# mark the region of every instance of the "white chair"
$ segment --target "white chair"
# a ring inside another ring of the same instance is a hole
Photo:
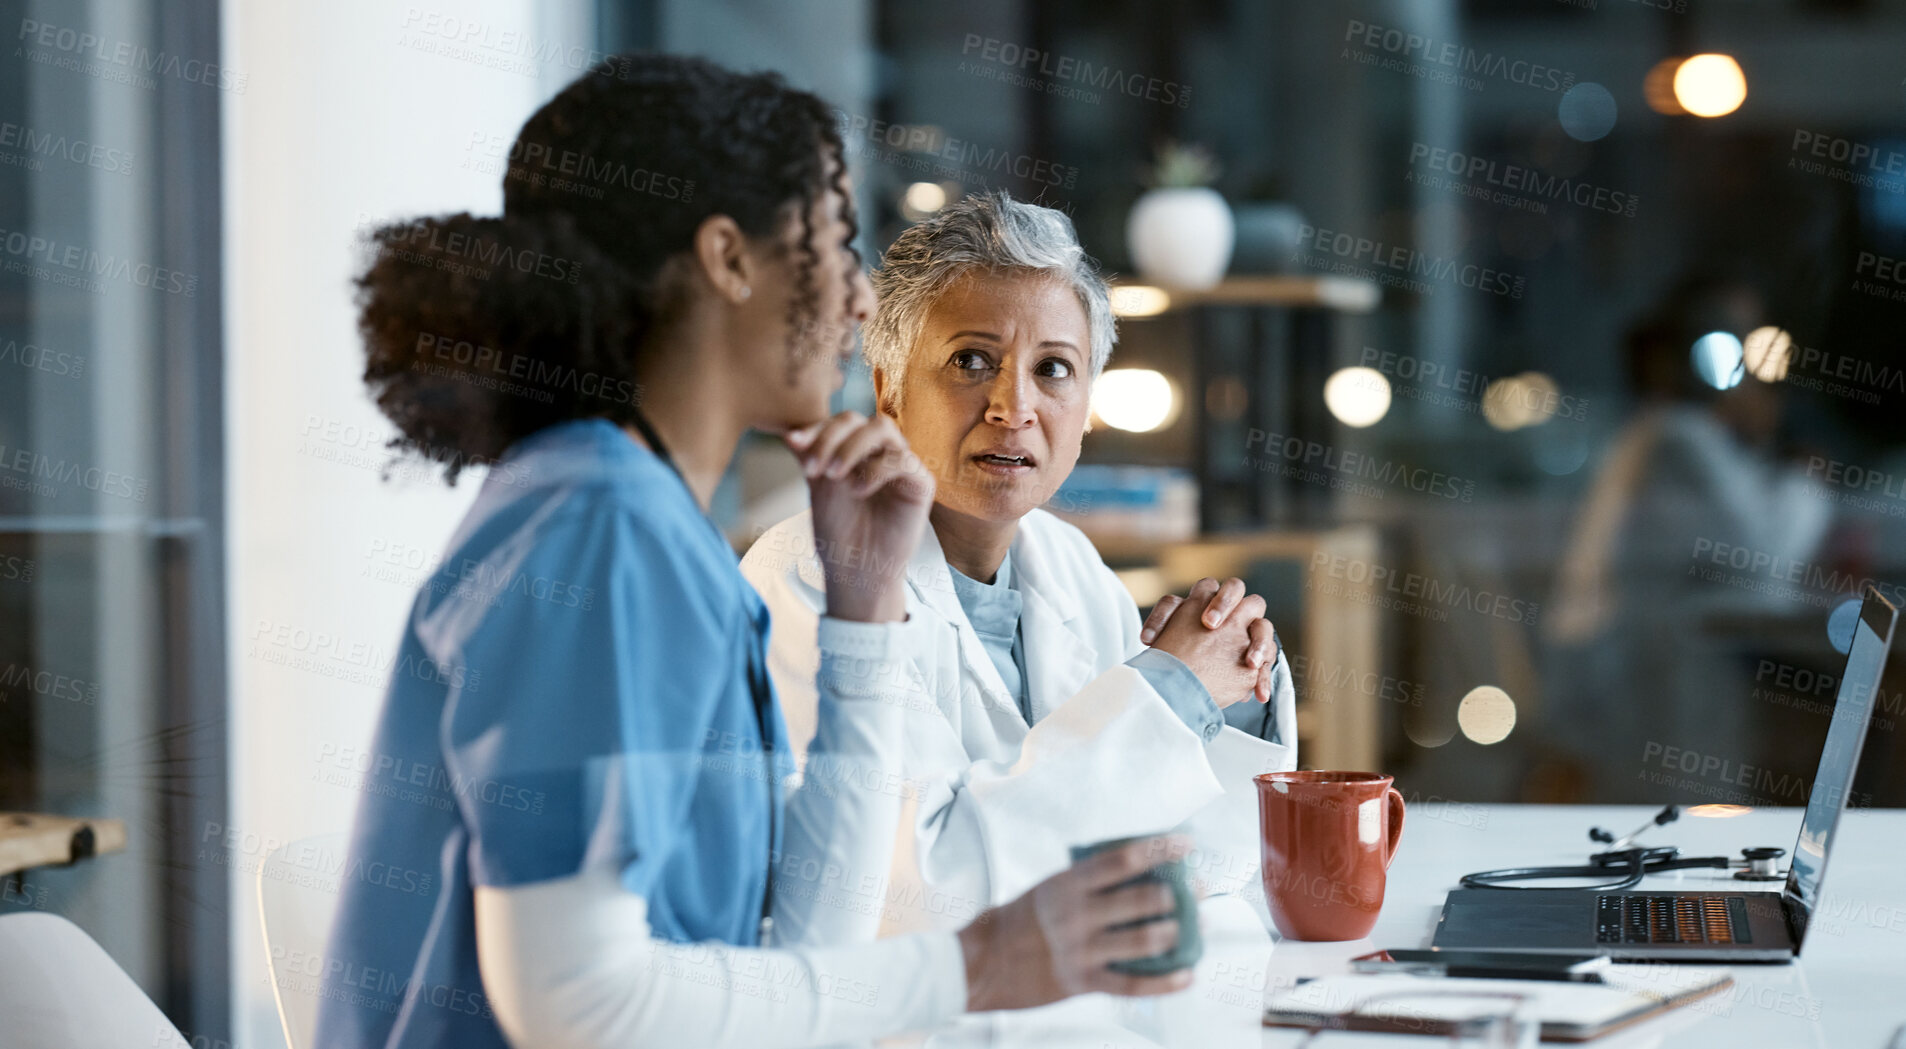
[[[339,876],[347,858],[349,834],[342,832],[296,840],[269,853],[260,865],[257,879],[259,912],[272,988],[289,1049],[309,1049],[313,1042],[319,1002],[317,973],[323,955],[338,902]]]
[[[0,915],[0,1044],[7,1049],[124,1049],[135,1046],[153,1049],[190,1049],[188,1042],[123,969],[86,932],[64,917],[38,911]]]

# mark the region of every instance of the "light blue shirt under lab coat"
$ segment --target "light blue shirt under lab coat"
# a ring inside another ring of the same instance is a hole
[[[1028,726],[1034,723],[1025,668],[1024,644],[1020,624],[1024,601],[1014,584],[1012,557],[1009,550],[990,585],[973,579],[948,564],[956,596],[1010,695],[1014,696]],[[1181,660],[1167,652],[1148,648],[1126,662],[1141,673],[1178,717],[1206,743],[1217,737],[1227,720],[1198,677]]]

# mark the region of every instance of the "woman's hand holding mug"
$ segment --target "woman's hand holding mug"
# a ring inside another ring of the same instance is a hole
[[[1185,989],[1192,983],[1193,969],[1185,968],[1163,975],[1136,975],[1112,970],[1111,964],[1149,958],[1171,951],[1178,941],[1178,922],[1147,920],[1175,916],[1178,904],[1170,886],[1156,882],[1128,883],[1156,867],[1183,858],[1193,847],[1188,838],[1146,838],[1100,852],[1054,875],[1008,904],[986,911],[958,934],[966,964],[969,1012],[1027,1008],[1094,991],[1130,996],[1156,995]]]

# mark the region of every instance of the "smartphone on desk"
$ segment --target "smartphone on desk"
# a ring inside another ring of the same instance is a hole
[[[1351,971],[1369,973],[1404,973],[1424,976],[1548,980],[1597,983],[1603,982],[1601,972],[1611,961],[1606,955],[1561,955],[1492,951],[1455,950],[1390,949],[1381,950],[1352,959]]]

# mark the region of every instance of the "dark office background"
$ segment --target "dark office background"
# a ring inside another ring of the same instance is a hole
[[[1880,260],[1906,260],[1905,169],[1906,102],[1906,2],[1871,0],[1469,0],[1309,3],[1286,0],[977,0],[953,5],[878,0],[598,0],[593,47],[692,50],[737,67],[778,69],[842,107],[871,257],[921,212],[906,200],[922,169],[949,194],[998,188],[1066,210],[1107,270],[1134,281],[1125,225],[1162,144],[1208,148],[1239,230],[1231,276],[1393,275],[1302,240],[1308,226],[1518,277],[1516,296],[1430,278],[1426,291],[1387,286],[1372,311],[1233,300],[1125,319],[1114,363],[1169,375],[1184,401],[1175,421],[1151,433],[1094,432],[1085,462],[1180,468],[1198,480],[1201,538],[1368,530],[1388,577],[1508,598],[1515,615],[1447,604],[1438,616],[1371,604],[1372,665],[1335,668],[1418,699],[1377,701],[1376,759],[1412,797],[1486,801],[1802,804],[1778,783],[1811,778],[1839,660],[1829,619],[1870,578],[1896,599],[1906,583],[1906,388],[1900,280]],[[23,450],[148,481],[143,501],[68,483],[52,496],[0,487],[0,736],[0,809],[126,817],[135,846],[110,862],[31,873],[0,908],[48,907],[81,921],[189,1033],[227,1033],[228,870],[193,858],[203,828],[227,822],[225,488],[232,441],[224,427],[219,94],[170,79],[139,93],[10,57],[0,61],[0,121],[121,145],[138,158],[125,177],[0,164],[0,230],[30,230],[198,275],[194,297],[112,285],[95,295],[0,271],[0,464]],[[1250,466],[1253,428],[1464,483],[1467,499],[1385,482],[1348,491]],[[129,0],[85,16],[113,35],[196,56],[218,53],[220,4]],[[1732,55],[1747,79],[1744,104],[1714,119],[1671,111],[1650,71],[1701,52]],[[1370,25],[1601,86],[1613,106],[1487,69],[1447,84],[1434,60],[1368,43]],[[1521,204],[1491,199],[1492,183],[1429,168],[1431,149],[1631,198],[1633,214],[1520,192]],[[1857,802],[1906,805],[1901,753],[1906,685],[1893,669],[1868,746]],[[956,164],[950,173],[854,131],[876,120],[1037,164],[1052,180]],[[1791,359],[1705,382],[1690,357],[1697,338],[1766,328],[1791,338]],[[1328,376],[1377,361],[1394,392],[1386,415],[1366,428],[1343,424],[1322,397]],[[1503,427],[1484,410],[1483,382],[1533,374],[1580,408]],[[1172,87],[1173,100],[1133,96],[989,59],[1009,45]],[[1252,566],[1293,646],[1319,625],[1302,621],[1309,564]],[[1480,687],[1508,696],[1515,722],[1465,724],[1457,712]],[[96,703],[21,687],[20,668],[53,671],[95,690]],[[1689,774],[1662,760],[1669,749],[1728,761],[1727,771]],[[53,17],[47,4],[0,0],[0,26]],[[58,373],[20,363],[29,344],[86,362]],[[1455,389],[1408,377],[1425,363],[1471,377]],[[1156,549],[1107,544],[1119,568],[1141,568]],[[379,156],[326,153],[342,172]]]

